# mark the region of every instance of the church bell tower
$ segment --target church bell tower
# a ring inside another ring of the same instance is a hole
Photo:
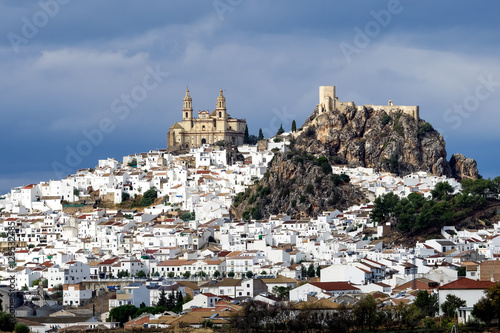
[[[186,120],[191,121],[193,118],[193,116],[192,99],[189,94],[189,89],[186,89],[186,96],[184,97],[183,104],[183,111],[182,109],[183,115],[183,120]]]

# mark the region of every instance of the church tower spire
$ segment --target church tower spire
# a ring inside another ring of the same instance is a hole
[[[192,120],[193,116],[192,99],[189,94],[189,89],[186,89],[186,96],[184,97],[183,104],[183,120]]]
[[[226,105],[226,100],[224,96],[223,95],[223,91],[224,90],[220,89],[219,95],[217,99],[216,110],[216,111],[218,118],[226,118],[226,110],[227,112]]]

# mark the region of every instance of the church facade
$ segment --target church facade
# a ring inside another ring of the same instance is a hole
[[[231,118],[227,112],[225,99],[221,88],[216,104],[216,109],[212,112],[204,110],[198,112],[198,118],[193,117],[192,99],[189,94],[188,88],[183,101],[182,117],[182,121],[176,123],[170,127],[167,136],[167,148],[185,148],[198,147],[204,144],[213,144],[220,141],[227,143],[238,145],[242,145],[246,126],[246,119],[237,119]]]

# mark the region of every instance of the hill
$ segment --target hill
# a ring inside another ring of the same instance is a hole
[[[365,197],[361,192],[349,183],[349,176],[332,175],[330,163],[327,158],[323,156],[317,157],[302,150],[296,149],[292,145],[287,153],[277,153],[269,164],[267,172],[258,184],[248,188],[246,192],[238,194],[231,209],[231,213],[238,218],[250,218],[259,219],[274,214],[285,213],[297,218],[304,216],[316,216],[324,211],[337,209],[342,210],[352,205],[365,202]]]
[[[306,121],[297,137],[296,146],[314,155],[322,154],[328,157],[335,164],[345,164],[351,167],[369,167],[381,171],[387,171],[400,175],[404,175],[417,171],[426,171],[438,176],[444,175],[460,179],[465,178],[478,179],[477,163],[473,160],[459,154],[454,154],[448,162],[444,139],[430,124],[421,119],[417,119],[401,111],[388,113],[365,106],[361,107],[347,106],[341,110],[337,109],[326,112],[319,112],[317,108]]]

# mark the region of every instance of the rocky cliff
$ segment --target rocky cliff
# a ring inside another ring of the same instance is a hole
[[[326,112],[320,112],[316,109],[303,125],[303,129],[296,138],[297,147],[315,155],[321,154],[329,157],[333,163],[345,164],[351,167],[356,167],[360,166],[374,168],[379,171],[387,171],[402,175],[417,171],[426,171],[439,176],[444,175],[459,178],[477,178],[478,174],[476,162],[461,155],[454,155],[448,163],[443,137],[428,123],[422,119],[418,120],[402,112],[395,112],[387,113],[367,107],[345,107],[342,112],[338,110]]]
[[[270,163],[266,174],[259,184],[252,187],[237,196],[231,211],[235,217],[249,219],[268,218],[270,214],[286,213],[295,217],[306,216],[316,216],[323,211],[331,209],[344,209],[353,204],[366,202],[364,195],[347,181],[331,173],[331,164],[347,165],[351,167],[367,167],[402,175],[418,171],[426,171],[438,176],[444,175],[458,179],[478,177],[477,162],[462,155],[456,154],[447,162],[444,138],[428,123],[401,112],[386,112],[366,107],[347,106],[340,110],[324,112],[314,111],[291,141],[289,152],[276,154]]]
[[[296,218],[303,216],[316,216],[323,211],[337,209],[342,210],[351,205],[365,202],[364,195],[357,189],[349,183],[349,179],[345,176],[333,175],[328,160],[324,157],[316,157],[301,150],[292,148],[286,153],[279,153],[274,156],[263,179],[256,185],[250,188],[244,193],[240,193],[235,199],[234,204],[231,208],[231,212],[236,218],[255,219],[267,218],[272,214],[286,213]]]

